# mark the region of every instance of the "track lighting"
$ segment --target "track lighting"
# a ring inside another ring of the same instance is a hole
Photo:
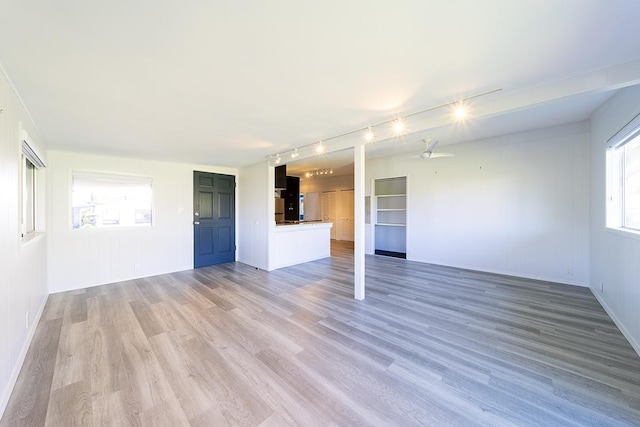
[[[396,135],[400,135],[403,131],[405,127],[404,123],[402,119],[403,118],[397,118],[392,124],[393,131],[395,134]]]
[[[375,136],[374,132],[371,126],[369,126],[366,130],[364,134],[364,141],[368,143],[373,141]]]
[[[453,118],[460,120],[467,116],[467,105],[464,103],[469,100],[501,91],[502,89],[499,88],[458,99],[454,101],[431,107],[371,125],[365,128],[360,128],[314,142],[296,147],[280,153],[286,156],[288,153],[291,159],[297,158],[300,154],[298,150],[313,148],[316,155],[320,155],[325,153],[327,149],[325,145],[326,141],[342,138],[357,133],[362,133],[362,137],[366,144],[375,141],[375,129],[380,126],[385,125],[391,125],[391,130],[394,136],[398,136],[407,132],[406,121],[408,118],[444,108],[446,107],[453,108]],[[280,164],[281,158],[278,153],[266,156],[267,159],[273,160],[275,164]]]
[[[317,169],[306,172],[305,175],[306,178],[310,178],[314,176],[328,175],[333,174],[333,169],[331,168],[326,168],[324,169]]]

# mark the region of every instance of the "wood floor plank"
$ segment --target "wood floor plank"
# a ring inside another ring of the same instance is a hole
[[[89,367],[89,341],[88,321],[76,323],[71,323],[62,327],[58,347],[57,355],[52,384],[53,390],[75,383],[77,383],[88,377]]]
[[[179,403],[175,397],[172,397],[144,411],[140,414],[140,418],[142,426],[149,427],[174,427],[189,426],[190,424]]]
[[[52,390],[48,408],[45,426],[49,427],[66,426],[84,426],[91,425],[93,421],[92,405],[92,401],[89,381],[84,380],[53,390]]]
[[[50,295],[0,427],[57,425],[144,426],[350,426],[354,425],[425,426],[572,426],[577,425],[640,426],[640,359],[587,288],[439,266],[380,256],[366,256],[367,299],[353,300],[353,246],[333,241],[331,258],[268,272],[236,262]]]
[[[190,358],[182,344],[174,340],[166,333],[162,333],[149,338],[150,345],[162,368],[165,376],[180,405],[188,419],[195,419],[201,414],[208,411],[217,412],[217,407],[213,397],[206,388],[202,387],[197,379],[198,374]]]
[[[0,426],[43,426],[46,420],[50,397],[51,386],[54,374],[60,335],[63,323],[63,317],[55,317],[51,320],[41,320],[37,328],[20,373],[4,414],[0,420]]]

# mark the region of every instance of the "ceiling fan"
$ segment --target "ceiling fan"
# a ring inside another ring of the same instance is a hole
[[[418,155],[411,157],[416,158],[424,160],[441,157],[451,157],[455,155],[452,153],[434,153],[433,150],[439,142],[438,140],[432,141],[431,142],[431,138],[427,138],[423,140],[425,146],[425,150]]]

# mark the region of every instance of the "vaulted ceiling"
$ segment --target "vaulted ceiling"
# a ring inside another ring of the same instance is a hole
[[[640,2],[633,0],[489,0],[475,3],[467,0],[341,1],[300,1],[286,0],[221,2],[212,0],[135,2],[118,0],[103,2],[72,0],[3,0],[0,4],[0,63],[25,103],[49,148],[228,166],[243,166],[263,161],[265,156],[487,91],[501,90],[469,102],[473,121],[463,128],[451,123],[442,109],[413,117],[409,130],[414,140],[429,134],[437,134],[450,143],[585,119],[617,89],[640,82]],[[393,151],[393,137],[381,128],[377,130],[378,147]],[[352,136],[335,144],[348,147]]]

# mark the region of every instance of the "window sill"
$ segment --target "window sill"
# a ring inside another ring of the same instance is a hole
[[[633,230],[622,228],[618,228],[606,227],[607,231],[618,235],[636,240],[640,240],[640,231]]]
[[[32,232],[21,238],[21,242],[22,246],[24,246],[45,236],[45,232]]]

